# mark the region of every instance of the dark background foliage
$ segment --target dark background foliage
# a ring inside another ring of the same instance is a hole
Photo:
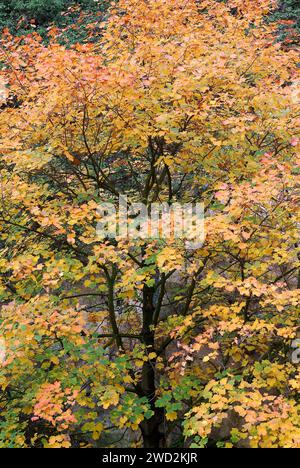
[[[103,16],[109,5],[109,0],[10,0],[0,0],[0,31],[7,27],[12,33],[25,34],[35,30],[45,38],[47,34],[47,28],[53,24],[63,30],[62,39],[71,42],[81,41],[85,39],[86,33],[86,26],[90,23],[95,22],[98,18]],[[72,27],[80,17],[82,25],[80,29]]]
[[[279,25],[279,36],[281,40],[289,41],[289,40],[293,43],[299,43],[300,25],[300,0],[281,0],[278,10],[274,12],[271,16],[271,20],[278,21],[282,21],[282,24]],[[294,25],[290,25],[285,22],[294,21]],[[294,27],[295,32],[291,31]]]

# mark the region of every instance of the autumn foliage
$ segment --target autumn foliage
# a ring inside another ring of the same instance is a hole
[[[5,85],[0,113],[1,167],[0,230],[0,324],[7,351],[0,370],[0,447],[102,447],[116,443],[134,447],[300,447],[299,367],[291,358],[291,343],[297,336],[300,300],[299,199],[299,55],[296,49],[287,51],[275,40],[276,25],[268,25],[264,19],[274,4],[267,0],[231,0],[225,3],[211,0],[121,0],[111,7],[109,19],[101,25],[102,38],[67,49],[56,42],[54,30],[48,46],[36,35],[17,39],[6,33],[1,42],[1,79]],[[187,250],[182,241],[105,239],[96,238],[97,206],[104,201],[116,201],[119,194],[126,194],[132,202],[205,202],[205,244],[194,250]]]

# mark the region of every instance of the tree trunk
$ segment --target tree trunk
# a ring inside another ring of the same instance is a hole
[[[160,426],[162,422],[162,411],[156,407],[154,417],[153,415],[151,419],[143,421],[140,426],[143,438],[143,448],[161,448],[165,446],[165,438],[164,434],[160,430]]]
[[[155,414],[148,420],[143,421],[140,426],[143,438],[145,448],[158,448],[164,446],[164,434],[161,433],[160,426],[163,420],[163,411],[159,408],[155,408],[156,396],[155,369],[155,360],[151,360],[144,363],[142,370],[140,385],[143,395],[147,397],[151,409]],[[145,285],[143,291],[143,323],[142,336],[143,342],[146,346],[146,352],[149,354],[154,351],[154,337],[153,322],[155,309],[154,304],[154,288],[150,288]]]

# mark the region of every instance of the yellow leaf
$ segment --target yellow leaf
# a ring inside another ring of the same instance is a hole
[[[174,411],[166,414],[166,419],[170,421],[173,421],[177,419],[177,413]]]
[[[149,359],[150,360],[155,359],[157,356],[155,352],[152,352],[148,355]]]

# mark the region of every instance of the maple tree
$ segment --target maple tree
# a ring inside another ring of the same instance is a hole
[[[1,43],[2,78],[7,86],[0,113],[1,157],[0,259],[1,333],[5,337],[6,356],[0,370],[0,447],[77,447],[110,445],[114,432],[125,434],[131,446],[152,448],[179,444],[194,447],[300,447],[299,400],[299,369],[290,359],[291,341],[298,335],[300,275],[299,224],[299,112],[297,50],[284,51],[274,39],[275,26],[264,21],[273,4],[268,0],[234,0],[223,3],[211,0],[121,0],[112,6],[101,40],[68,48],[57,43],[53,29],[51,42],[46,46],[37,34],[17,39],[7,32]],[[194,250],[186,249],[184,241],[176,239],[98,239],[94,228],[99,220],[98,205],[126,194],[131,202],[205,203],[205,243]]]

